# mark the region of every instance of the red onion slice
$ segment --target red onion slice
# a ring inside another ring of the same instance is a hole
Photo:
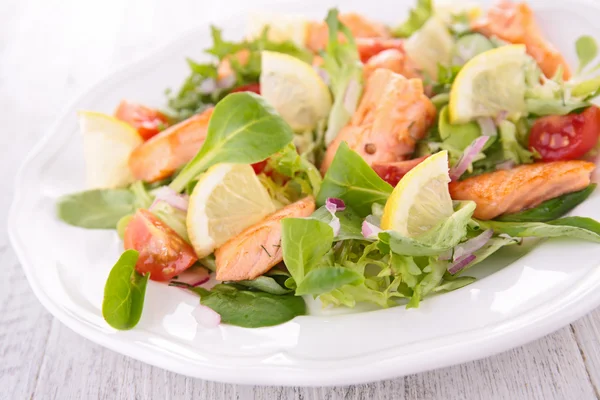
[[[459,272],[465,268],[465,267],[476,259],[476,256],[472,254],[464,256],[458,260],[448,268],[448,272],[453,275]]]
[[[354,114],[358,104],[360,95],[360,86],[358,82],[354,79],[349,81],[349,82],[344,95],[343,102],[344,107],[350,115]]]
[[[489,138],[488,136],[482,136],[477,138],[466,148],[458,162],[450,171],[450,177],[452,181],[458,180],[461,177],[471,164],[473,160],[480,152],[483,148],[487,142]]]
[[[362,227],[361,232],[364,238],[367,239],[377,239],[378,234],[383,231],[379,227],[371,223],[365,219],[362,224]]]
[[[200,304],[192,311],[192,315],[196,320],[199,324],[207,328],[214,328],[218,326],[221,322],[221,316],[216,312],[210,308],[201,304]]]
[[[163,186],[151,192],[155,197],[155,201],[154,206],[157,201],[164,201],[173,207],[179,209],[183,211],[187,211],[188,207],[189,200],[189,196],[185,195],[181,195],[176,192],[168,186]]]
[[[504,110],[503,110],[499,112],[494,119],[494,122],[497,127],[501,122],[503,122],[508,116],[508,111]]]
[[[210,272],[206,269],[202,267],[192,267],[183,272],[175,278],[171,279],[171,283],[182,283],[191,287],[195,287],[207,282],[209,279]]]
[[[454,252],[453,261],[457,261],[467,255],[470,255],[481,248],[490,240],[493,235],[493,229],[488,229],[476,237],[470,239],[465,242],[458,245],[454,248]]]
[[[482,137],[483,136],[497,136],[497,129],[493,119],[488,117],[486,118],[477,118],[477,122],[481,130]]]
[[[326,201],[325,205],[327,209],[329,212],[344,211],[346,207],[345,203],[342,199],[336,198],[327,198]]]
[[[213,92],[217,89],[217,83],[214,79],[210,78],[207,78],[202,82],[198,88],[198,91],[202,94],[209,94]]]

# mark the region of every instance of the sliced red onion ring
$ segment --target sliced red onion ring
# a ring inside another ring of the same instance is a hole
[[[164,201],[175,208],[179,209],[186,212],[188,208],[189,196],[185,195],[181,195],[176,192],[168,186],[163,186],[151,192],[155,197],[155,201],[153,204],[154,206],[157,201]]]
[[[209,271],[202,267],[193,267],[188,269],[176,277],[171,280],[171,282],[180,283],[191,286],[191,287],[195,287],[207,282],[209,279]]]
[[[377,226],[369,222],[365,219],[362,224],[362,228],[361,230],[362,234],[365,239],[376,239],[378,235],[378,234],[383,231]]]
[[[465,267],[476,259],[476,256],[472,254],[464,256],[463,257],[459,259],[453,264],[448,268],[448,272],[453,275],[459,272],[465,268]]]
[[[330,78],[329,75],[326,70],[318,66],[313,66],[313,68],[321,78],[324,82],[325,84],[329,86],[330,82]]]
[[[470,255],[481,248],[490,240],[493,235],[493,229],[488,229],[476,237],[468,240],[467,241],[456,246],[454,249],[453,261],[455,262],[467,255]]]
[[[508,111],[504,110],[503,110],[499,112],[494,119],[494,122],[497,127],[501,122],[503,122],[508,116]]]
[[[325,205],[327,209],[330,213],[338,211],[344,211],[346,207],[345,203],[342,199],[336,198],[327,198],[326,201]]]
[[[486,136],[482,136],[477,138],[466,148],[458,162],[450,171],[450,177],[453,181],[457,180],[461,177],[471,164],[473,160],[480,152],[490,137]]]
[[[360,93],[360,87],[358,82],[353,78],[348,84],[344,96],[343,101],[344,107],[348,112],[349,114],[353,114],[357,107],[359,101]]]
[[[508,170],[512,169],[515,165],[515,162],[511,160],[506,160],[508,161],[505,161],[496,165],[496,169],[499,170]]]
[[[207,328],[214,328],[218,326],[221,322],[221,316],[216,312],[210,308],[201,304],[199,304],[192,312],[192,314],[198,323],[203,326]]]
[[[497,129],[493,119],[491,118],[488,117],[484,118],[477,118],[477,122],[481,130],[482,137],[483,136],[497,136]]]
[[[207,78],[202,82],[198,88],[198,91],[202,94],[208,94],[214,92],[217,88],[217,83],[214,79],[210,78]]]

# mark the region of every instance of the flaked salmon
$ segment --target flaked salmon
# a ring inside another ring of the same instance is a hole
[[[424,95],[422,79],[407,79],[401,75],[386,69],[379,68],[372,73],[366,85],[365,91],[360,103],[349,124],[340,131],[338,135],[328,148],[321,166],[321,171],[325,173],[332,161],[341,142],[346,141],[350,148],[362,156],[368,164],[402,161],[408,159],[413,152],[417,140],[422,139],[433,122],[436,114],[436,109],[428,97]]]
[[[534,18],[533,11],[526,3],[514,3],[508,0],[502,0],[497,4],[490,8],[484,17],[473,22],[472,28],[488,37],[495,36],[505,41],[515,44],[525,44],[528,54],[534,58],[543,72],[548,77],[552,77],[560,66],[562,66],[564,79],[568,79],[571,75],[569,66],[563,57],[552,44],[545,40]]]
[[[360,15],[353,13],[340,14],[338,18],[351,32],[355,39],[364,38],[391,38],[390,30],[383,24],[372,21]],[[328,27],[325,21],[308,22],[306,41],[306,47],[316,53],[320,52],[326,48],[328,41]],[[340,34],[340,40],[345,40],[342,34]]]
[[[268,271],[283,260],[281,245],[282,230],[280,221],[285,218],[298,218],[307,217],[315,211],[315,199],[310,196],[291,204],[272,214],[262,221],[246,229],[241,233],[228,241],[215,251],[216,263],[216,279],[223,281],[236,281],[254,279]]]
[[[363,69],[366,82],[376,69],[380,68],[387,69],[408,78],[422,78],[416,67],[408,58],[404,51],[399,49],[387,49],[371,57],[365,64]]]
[[[506,213],[513,213],[536,206],[545,201],[564,194],[580,190],[590,185],[590,176],[595,167],[593,163],[584,161],[572,160],[520,165],[510,170],[501,170],[476,176],[460,181],[450,183],[449,187],[452,200],[473,200],[477,205],[474,216],[482,220],[489,220]]]
[[[209,108],[203,112],[166,129],[142,144],[133,151],[129,159],[129,166],[134,178],[148,182],[154,182],[171,176],[174,172],[192,159],[197,153],[203,144],[207,134],[208,124],[214,108]]]

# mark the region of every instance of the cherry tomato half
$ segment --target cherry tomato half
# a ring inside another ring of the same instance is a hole
[[[424,156],[419,158],[410,160],[396,162],[378,163],[374,163],[372,166],[373,170],[384,180],[392,186],[395,187],[402,178],[406,174],[420,163],[425,160],[428,156]]]
[[[157,281],[166,281],[179,274],[194,264],[198,260],[192,247],[186,242],[172,229],[149,211],[144,209],[139,209],[128,224],[125,230],[124,239],[124,249],[133,249],[139,251],[139,257],[135,269],[142,274],[150,272],[150,279]]]
[[[160,132],[162,128],[167,126],[167,117],[165,116],[157,110],[138,104],[122,100],[115,112],[115,117],[129,124],[135,128],[143,139],[147,140]]]
[[[236,88],[231,91],[231,93],[242,92],[252,92],[258,94],[260,94],[260,84],[258,83],[253,83],[251,84],[243,85]]]
[[[534,122],[530,132],[529,143],[530,148],[535,149],[541,156],[543,161],[571,160],[579,158],[589,151],[596,145],[600,132],[600,109],[592,105],[580,114],[571,114],[563,116],[547,116],[540,118]]]

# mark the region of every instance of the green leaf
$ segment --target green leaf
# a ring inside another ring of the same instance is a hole
[[[511,222],[489,221],[477,221],[483,229],[492,229],[497,233],[503,233],[513,237],[570,237],[595,242],[600,242],[600,223],[590,218],[578,217],[566,217],[546,223],[536,222]]]
[[[298,285],[304,279],[305,275],[319,263],[327,252],[331,249],[333,241],[333,231],[331,227],[323,222],[313,219],[286,218],[281,221],[282,231],[282,242],[283,260],[288,270]]]
[[[415,263],[413,258],[392,253],[391,258],[391,266],[393,270],[396,275],[401,277],[403,282],[410,288],[413,289],[415,288],[419,281],[419,277],[422,273],[419,267]]]
[[[525,148],[518,142],[516,137],[517,131],[516,125],[508,120],[505,120],[499,123],[499,129],[502,147],[505,160],[510,160],[519,165],[533,162],[533,153]]]
[[[248,164],[261,161],[284,148],[293,139],[293,132],[291,128],[263,98],[253,93],[244,92],[231,94],[221,101],[215,108],[209,123],[206,139],[198,154],[191,160],[169,186],[177,192],[181,192],[187,184],[211,166],[220,163],[239,163]]]
[[[331,165],[325,175],[321,189],[317,197],[317,203],[322,206],[328,197],[341,198],[345,203],[356,211],[359,215],[364,217],[370,213],[372,204],[377,203],[384,205],[387,199],[393,190],[392,186],[380,178],[366,162],[355,152],[351,150],[345,142],[342,142],[339,147]]]
[[[240,290],[233,286],[220,284],[216,286],[210,291],[199,287],[190,289],[200,295],[200,303],[212,309],[222,317],[220,322],[247,328],[254,328],[278,325],[288,321],[299,315],[306,315],[306,306],[303,298],[290,294],[280,295],[256,291]]]
[[[575,97],[580,97],[589,98],[594,97],[600,88],[600,76],[594,77],[584,81],[578,83],[572,88],[571,95]]]
[[[590,62],[596,58],[598,52],[598,48],[595,39],[590,36],[586,35],[578,38],[575,45],[576,47],[576,51],[579,61],[579,66],[578,71],[582,71]]]
[[[597,184],[591,184],[586,188],[576,192],[568,193],[558,197],[546,201],[534,208],[511,214],[506,214],[496,218],[497,221],[510,222],[544,222],[554,220],[561,217],[569,212],[588,198],[591,193],[595,190]]]
[[[406,307],[407,308],[417,308],[422,298],[431,293],[435,288],[439,286],[447,269],[449,263],[446,261],[442,261],[431,258],[428,267],[427,267],[429,271],[416,286],[412,297]]]
[[[135,181],[130,187],[131,192],[135,195],[135,204],[136,208],[149,208],[152,204],[154,199],[152,195],[148,191],[143,181]]]
[[[303,156],[299,155],[293,143],[289,143],[283,150],[275,154],[269,158],[269,166],[275,171],[296,181],[302,190],[302,193],[306,195],[315,195],[319,192],[322,182],[322,178],[318,169]]]
[[[433,7],[432,0],[417,0],[417,4],[415,8],[410,10],[408,19],[393,30],[393,35],[397,37],[406,38],[410,36],[421,28],[425,23],[433,14]]]
[[[352,208],[347,206],[344,211],[337,211],[336,214],[340,221],[340,230],[337,236],[335,236],[334,241],[341,241],[353,239],[364,240],[364,236],[362,234],[362,226],[363,220]],[[323,205],[313,213],[310,218],[318,220],[327,224],[329,224],[333,218],[330,212]]]
[[[379,238],[384,244],[388,245],[393,253],[405,256],[435,256],[453,248],[465,238],[467,233],[467,226],[474,211],[476,206],[474,202],[469,201],[464,203],[453,215],[430,230],[415,238],[410,238],[402,236],[396,232],[392,231],[386,231],[379,233]]]
[[[337,136],[339,132],[350,120],[358,105],[363,88],[363,68],[357,46],[351,31],[339,21],[337,9],[331,9],[328,13],[326,20],[329,35],[326,50],[323,54],[323,67],[330,78],[330,85],[334,98],[334,102],[329,116],[325,138],[325,144],[329,145]],[[354,96],[346,96],[351,90],[356,92]],[[353,104],[349,104],[350,97],[354,100]],[[344,41],[340,41],[340,34],[344,37]]]
[[[281,295],[288,294],[294,291],[292,290],[280,285],[272,276],[266,276],[262,275],[253,280],[246,280],[234,282],[237,284],[253,289],[272,294],[277,295]]]
[[[350,269],[339,266],[333,266],[331,267],[322,267],[311,270],[298,285],[296,291],[296,295],[317,295],[337,289],[345,285],[363,282],[364,276]]]
[[[141,275],[134,269],[138,259],[138,252],[134,250],[127,250],[121,256],[110,272],[105,285],[103,302],[102,307],[102,313],[106,322],[115,329],[124,330],[132,329],[139,321],[142,312],[146,288],[150,274]]]
[[[127,226],[133,217],[133,214],[128,214],[120,219],[117,224],[116,227],[119,238],[122,240],[124,239],[125,231]]]
[[[477,123],[473,122],[462,124],[450,124],[448,108],[446,105],[441,111],[439,116],[438,127],[440,138],[447,144],[462,152],[477,138],[481,135],[481,129]]]
[[[91,229],[114,229],[121,218],[134,212],[136,208],[136,197],[129,189],[96,189],[77,193],[64,196],[60,198],[57,204],[57,216],[63,221],[71,225]]]
[[[477,279],[473,277],[460,277],[456,279],[449,281],[445,281],[435,288],[433,290],[434,293],[448,292],[459,289],[472,283]]]
[[[561,99],[540,99],[528,98],[526,100],[527,112],[536,116],[557,115],[565,115],[582,108],[588,107],[590,103],[583,101],[573,100],[566,102]]]

